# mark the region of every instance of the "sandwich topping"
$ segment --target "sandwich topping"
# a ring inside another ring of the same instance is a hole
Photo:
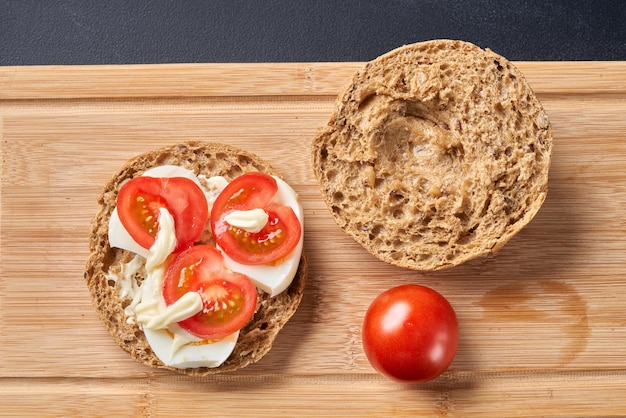
[[[140,326],[154,352],[164,364],[179,368],[200,367],[217,367],[226,360],[236,345],[239,331],[255,313],[258,288],[274,296],[285,290],[294,278],[300,261],[303,243],[302,225],[303,213],[297,194],[284,181],[263,173],[246,173],[229,183],[222,177],[197,176],[192,171],[176,166],[160,166],[124,183],[118,193],[117,206],[109,221],[109,245],[137,254],[117,273],[109,272],[107,278],[117,283],[120,298],[130,298],[131,302],[125,307],[126,320]],[[134,277],[144,267],[145,279],[139,284]],[[207,227],[216,245],[210,245],[211,238],[206,239]]]

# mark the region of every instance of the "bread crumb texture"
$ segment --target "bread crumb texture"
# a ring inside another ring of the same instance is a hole
[[[278,333],[294,314],[302,299],[307,275],[307,261],[304,251],[296,275],[291,285],[282,293],[272,298],[267,294],[259,290],[257,308],[253,317],[240,332],[238,341],[232,354],[220,367],[180,369],[163,364],[151,349],[141,328],[133,321],[128,321],[123,309],[131,303],[131,297],[120,297],[120,286],[108,273],[118,274],[126,263],[133,259],[133,253],[110,247],[108,239],[108,223],[116,204],[117,193],[124,182],[141,174],[152,167],[171,164],[183,167],[208,177],[222,175],[229,181],[246,172],[260,171],[277,176],[274,169],[255,155],[231,146],[215,143],[192,141],[150,151],[133,158],[105,185],[99,198],[100,210],[93,220],[90,238],[90,255],[87,262],[84,276],[98,314],[115,342],[133,358],[149,366],[168,369],[187,375],[202,376],[236,370],[258,361],[270,350]],[[140,268],[133,278],[139,286],[145,278],[145,269]]]
[[[402,267],[420,270],[436,270],[453,266],[498,250],[534,217],[546,197],[552,146],[552,134],[548,117],[524,77],[513,64],[501,56],[466,42],[449,40],[434,40],[405,46],[392,51],[366,64],[354,77],[338,98],[328,125],[319,131],[313,142],[313,166],[323,195],[338,225],[371,253],[386,262]]]

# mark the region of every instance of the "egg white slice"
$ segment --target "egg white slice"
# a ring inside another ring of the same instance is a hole
[[[174,339],[168,331],[160,329],[154,330],[145,328],[144,333],[152,349],[157,356],[165,364],[182,369],[202,367],[217,367],[227,360],[234,349],[238,339],[239,332],[234,333],[217,342],[206,342],[196,337],[174,324],[171,324],[168,329],[173,330]]]

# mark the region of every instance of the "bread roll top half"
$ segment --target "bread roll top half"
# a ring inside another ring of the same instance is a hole
[[[450,40],[436,40],[404,46],[373,60],[360,69],[337,99],[334,111],[327,125],[319,131],[313,142],[313,166],[324,198],[336,222],[363,247],[383,261],[402,267],[426,271],[443,269],[498,250],[533,218],[546,198],[552,147],[552,135],[548,116],[521,72],[504,57],[466,42]]]

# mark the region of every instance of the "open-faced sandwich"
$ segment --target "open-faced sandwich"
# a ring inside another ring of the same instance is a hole
[[[439,270],[497,251],[533,218],[546,198],[552,147],[552,134],[548,116],[521,72],[504,57],[466,42],[449,40],[434,40],[400,47],[368,63],[357,72],[338,98],[331,119],[313,140],[313,166],[324,198],[337,224],[366,249],[381,260],[402,267],[420,270]]]
[[[303,211],[297,194],[270,166],[253,154],[223,144],[196,142],[188,142],[147,152],[129,161],[105,186],[99,199],[100,209],[93,221],[90,239],[90,256],[86,266],[85,279],[98,314],[116,343],[137,360],[151,366],[174,370],[180,373],[198,376],[235,370],[257,361],[269,351],[278,333],[295,312],[302,298],[307,272],[307,264],[303,249]]]

